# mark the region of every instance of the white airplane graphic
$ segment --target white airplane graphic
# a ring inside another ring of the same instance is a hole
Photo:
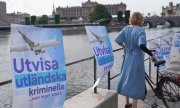
[[[107,34],[105,33],[104,33],[101,35],[96,35],[93,31],[89,30],[95,38],[95,39],[90,40],[90,43],[100,42],[101,45],[104,41],[104,37],[105,38]]]
[[[59,41],[57,40],[52,40],[44,41],[39,43],[35,43],[31,40],[23,33],[19,30],[18,31],[21,35],[23,39],[27,44],[21,46],[11,47],[10,50],[11,52],[16,51],[16,52],[29,51],[29,50],[34,51],[36,55],[40,54],[41,53],[46,53],[44,52],[46,51],[41,49],[45,48],[58,45],[59,43]]]

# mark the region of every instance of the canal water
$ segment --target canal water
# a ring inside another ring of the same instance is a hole
[[[84,62],[72,65],[67,67],[67,99],[83,91],[88,88],[93,86],[93,80],[94,82],[93,73],[93,60],[89,60]],[[63,35],[63,39],[65,52],[65,57],[66,63],[68,63],[82,59],[89,57],[93,56],[92,55],[91,47],[86,34],[81,34],[83,35]],[[9,39],[10,33],[7,31],[0,31],[0,82],[5,81],[11,79],[10,62],[9,43]],[[10,108],[12,103],[12,93],[11,84],[7,84],[3,86],[0,86],[0,108]],[[180,28],[167,28],[160,27],[156,28],[150,28],[152,29],[146,28],[145,31],[146,29],[147,40],[166,35],[171,33],[180,31]],[[115,59],[114,65],[111,71],[111,76],[113,76],[119,73],[120,71],[121,66],[123,58],[122,55],[123,55],[122,51],[119,51],[114,53]],[[113,49],[116,49],[120,48],[114,41],[118,32],[110,32],[109,35],[112,45]],[[111,89],[115,90],[118,81],[118,77],[111,81]],[[103,88],[107,88],[107,78],[105,77],[98,87]],[[148,65],[146,65],[146,70],[148,70]],[[148,64],[147,61],[146,64]]]

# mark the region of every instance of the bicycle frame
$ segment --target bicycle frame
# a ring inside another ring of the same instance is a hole
[[[157,93],[158,86],[160,79],[159,72],[160,74],[159,70],[159,66],[157,66],[156,77],[156,82],[153,82],[147,74],[146,72],[145,74],[145,78],[151,88],[155,94],[157,96],[158,96]],[[153,86],[154,84],[155,86],[156,87]]]
[[[156,66],[157,66],[156,77],[155,81],[153,81],[145,72],[145,78],[153,92],[155,97],[155,102],[157,98],[162,99],[162,101],[166,107],[167,108],[171,108],[171,105],[173,105],[173,107],[176,102],[178,103],[175,105],[179,105],[178,102],[180,102],[180,99],[179,94],[176,93],[179,92],[179,88],[178,90],[176,87],[180,87],[180,75],[179,75],[176,73],[172,73],[164,74],[160,72],[160,65],[164,64],[166,62],[162,60],[163,61],[158,61],[153,64]],[[150,107],[154,107],[157,108],[157,102],[156,102]],[[175,84],[175,89],[171,84],[169,83]]]

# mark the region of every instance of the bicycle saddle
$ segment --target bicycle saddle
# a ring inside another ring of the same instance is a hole
[[[158,60],[160,61],[156,61],[154,64],[154,66],[159,66],[166,63],[166,61],[164,60]]]

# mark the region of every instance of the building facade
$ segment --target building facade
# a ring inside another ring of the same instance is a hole
[[[176,5],[176,15],[179,16],[180,16],[180,3]]]
[[[59,14],[61,17],[66,18],[82,18],[87,19],[89,15],[92,11],[93,11],[94,7],[99,3],[88,0],[87,2],[83,3],[82,2],[82,6],[68,7],[64,7],[66,8],[60,7],[56,8],[56,14]],[[126,4],[125,4],[121,2],[122,3],[116,4],[111,4],[105,5],[105,6],[112,16],[113,15],[117,15],[117,12],[120,11],[125,11],[126,9]]]
[[[30,17],[30,14],[18,12],[17,13],[13,12],[15,13],[7,13],[6,8],[6,2],[4,2],[0,1],[0,25],[5,25],[13,23],[18,24],[25,24],[25,17]]]
[[[1,1],[0,2],[0,25],[5,23],[6,21],[6,3]]]
[[[10,25],[10,23],[21,24],[25,24],[25,17],[30,17],[30,14],[18,12],[16,13],[8,13],[7,16],[7,20]]]
[[[180,16],[180,3],[176,5],[173,5],[173,2],[169,2],[169,6],[164,7],[163,5],[162,8],[162,13],[161,13],[163,17],[172,16]]]

